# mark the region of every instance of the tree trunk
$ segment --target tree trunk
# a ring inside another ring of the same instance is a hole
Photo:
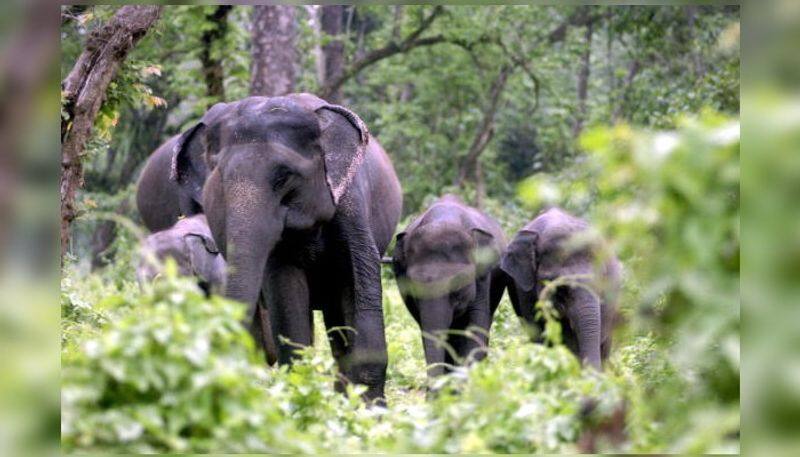
[[[101,220],[92,235],[91,242],[92,257],[91,264],[92,271],[107,264],[107,260],[105,255],[111,245],[116,237],[117,231],[117,222],[109,220]],[[116,214],[127,214],[130,208],[130,204],[129,199],[125,198],[118,206],[115,211]]]
[[[81,155],[86,143],[91,135],[94,120],[105,98],[107,87],[116,75],[122,63],[130,51],[158,19],[162,6],[122,6],[107,23],[92,32],[87,40],[86,47],[68,76],[62,83],[63,108],[69,119],[62,119],[61,128],[62,153],[60,190],[61,210],[61,259],[67,251],[70,239],[70,228],[72,221],[76,218],[75,197],[77,189],[83,184],[83,173]]]
[[[224,79],[224,72],[220,55],[222,51],[214,49],[215,44],[224,39],[228,28],[227,17],[233,7],[229,5],[220,5],[215,8],[214,11],[206,16],[206,20],[209,24],[209,28],[204,31],[201,37],[202,48],[200,55],[200,59],[202,66],[202,71],[207,87],[207,94],[211,100],[207,103],[209,107],[217,102],[225,100]]]
[[[573,138],[577,138],[582,132],[587,115],[587,106],[588,84],[590,75],[591,61],[591,51],[593,31],[593,23],[589,22],[586,26],[585,31],[585,47],[582,59],[581,67],[579,71],[577,87],[578,97],[578,110],[573,127]]]
[[[635,77],[640,70],[641,64],[639,60],[635,58],[629,65],[628,72],[624,81],[621,91],[620,99],[612,114],[612,122],[617,122],[622,115],[627,102],[629,89],[632,84]]]
[[[394,5],[393,8],[392,38],[393,41],[398,41],[400,37],[400,31],[402,23],[404,10],[404,5]]]
[[[341,5],[326,5],[321,7],[321,29],[330,40],[322,47],[324,73],[323,88],[332,82],[341,79],[343,75],[344,65],[344,44],[340,37],[345,6]],[[342,99],[341,85],[324,94],[324,98],[333,103],[340,103]]]
[[[693,70],[695,78],[699,79],[703,77],[706,71],[705,66],[701,52],[702,48],[699,43],[695,43],[697,34],[696,30],[698,9],[698,5],[686,5],[684,9],[687,19],[688,37],[690,41],[689,46],[693,63]]]
[[[321,44],[322,40],[322,32],[320,22],[320,10],[321,6],[317,5],[305,5],[306,12],[308,16],[308,24],[312,31],[314,38],[314,44],[313,49],[315,65],[315,77],[318,87],[322,87],[325,81],[324,57]]]
[[[294,91],[296,75],[297,57],[296,43],[297,29],[295,7],[290,5],[262,5],[254,7],[252,19],[252,48],[251,95],[274,96],[287,94]]]
[[[489,143],[493,136],[494,132],[494,122],[504,88],[513,69],[514,68],[506,64],[499,72],[490,89],[490,95],[488,105],[485,107],[480,125],[467,154],[462,161],[459,170],[456,185],[462,187],[470,177],[475,178],[477,184],[477,165],[479,157]]]

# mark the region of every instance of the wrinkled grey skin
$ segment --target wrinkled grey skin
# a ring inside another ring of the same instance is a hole
[[[151,232],[155,232],[168,229],[174,225],[181,216],[190,216],[202,212],[201,189],[183,188],[171,179],[172,165],[175,149],[181,135],[175,135],[155,150],[147,160],[137,182],[136,204],[144,224]],[[218,103],[211,108],[205,117],[209,119],[214,118],[233,105],[228,103]],[[193,172],[203,175],[207,175],[207,170],[200,169]],[[193,153],[200,154],[199,150]]]
[[[159,231],[148,236],[142,244],[142,256],[137,271],[137,276],[140,282],[152,281],[160,272],[163,262],[169,257],[173,258],[177,263],[180,275],[197,277],[201,288],[208,294],[212,293],[220,293],[224,290],[226,275],[226,264],[214,241],[204,215],[197,215],[191,217],[178,220],[175,225],[165,230]]]
[[[297,347],[313,344],[312,309],[322,310],[333,353],[344,380],[367,386],[367,400],[383,399],[387,357],[382,308],[380,259],[390,241],[401,212],[401,189],[389,158],[355,113],[308,94],[292,94],[282,97],[249,97],[233,104],[216,116],[207,116],[180,137],[173,163],[173,177],[185,192],[200,200],[214,237],[229,266],[226,296],[248,304],[251,329],[257,341],[261,341],[269,362],[289,363],[297,354]]]
[[[501,260],[500,267],[507,276],[509,295],[516,313],[530,328],[533,335],[540,335],[542,323],[535,319],[535,303],[547,281],[571,275],[594,292],[589,292],[585,286],[558,286],[550,297],[561,318],[564,343],[583,361],[601,370],[601,361],[607,358],[611,349],[612,333],[616,312],[616,303],[620,281],[620,264],[615,257],[605,259],[599,258],[596,241],[592,241],[590,227],[587,222],[571,215],[559,208],[552,208],[543,212],[521,230],[511,242]]]
[[[461,365],[485,358],[488,345],[488,337],[493,315],[502,295],[504,284],[497,279],[501,273],[497,267],[506,243],[502,230],[498,223],[483,213],[466,205],[457,196],[445,195],[437,201],[398,235],[393,257],[393,266],[401,294],[407,307],[423,333],[423,345],[429,378],[441,375],[451,366]],[[450,346],[455,354],[451,354],[442,343]],[[465,330],[471,330],[471,336],[464,335]]]

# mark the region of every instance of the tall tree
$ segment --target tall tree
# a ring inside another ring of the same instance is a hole
[[[263,5],[254,7],[252,19],[252,57],[251,80],[251,94],[269,96],[282,95],[293,92],[296,78],[297,56],[296,44],[297,30],[295,7],[290,5]]]
[[[225,101],[224,74],[220,50],[215,48],[225,36],[228,28],[227,17],[233,7],[230,5],[219,5],[205,17],[208,25],[201,35],[201,42],[202,46],[200,56],[202,67],[202,71],[207,87],[207,94],[210,99],[208,103],[210,105],[219,101]]]
[[[342,100],[341,84],[335,85],[334,82],[342,79],[344,70],[344,44],[340,37],[342,30],[342,25],[345,6],[341,5],[326,5],[321,7],[321,16],[320,21],[322,31],[329,40],[322,47],[323,64],[324,72],[323,90],[321,95],[325,98],[334,103],[338,103]]]
[[[66,79],[62,83],[62,109],[65,114],[62,118],[61,129],[62,152],[60,189],[61,211],[61,226],[60,231],[62,260],[68,248],[70,237],[70,225],[77,215],[75,204],[75,196],[78,188],[82,186],[83,176],[81,154],[91,134],[94,120],[103,103],[108,86],[114,78],[127,55],[157,20],[163,7],[157,6],[130,5],[119,8],[111,19],[105,24],[93,31],[88,38],[84,50]]]
[[[593,33],[593,23],[589,22],[585,27],[585,40],[584,49],[581,60],[577,81],[577,93],[578,99],[577,114],[573,126],[573,137],[577,137],[582,132],[587,115],[587,108],[588,88],[591,66],[591,52]]]
[[[481,122],[466,155],[460,164],[456,184],[461,187],[470,177],[474,178],[477,189],[476,204],[480,207],[484,196],[481,169],[479,165],[479,157],[488,145],[494,134],[495,117],[499,107],[503,92],[506,86],[508,79],[514,68],[511,64],[502,66],[491,86],[488,102],[483,108]]]

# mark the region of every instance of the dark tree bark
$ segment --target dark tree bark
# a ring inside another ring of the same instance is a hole
[[[573,138],[577,138],[583,130],[587,114],[588,85],[591,68],[591,50],[593,34],[593,23],[589,22],[586,26],[585,31],[585,48],[582,56],[582,60],[578,75],[577,89],[578,101],[577,114],[574,122],[572,134]]]
[[[482,119],[468,152],[460,164],[456,184],[461,188],[470,177],[474,178],[477,188],[476,204],[482,203],[483,196],[479,194],[483,191],[482,177],[479,171],[478,159],[491,140],[494,134],[494,121],[508,79],[514,68],[510,65],[504,65],[491,85],[488,102],[483,111]]]
[[[295,7],[290,5],[264,5],[254,7],[252,19],[252,46],[251,95],[276,96],[293,92],[296,78],[296,69],[298,59],[296,47],[297,29]]]
[[[81,154],[91,134],[94,120],[104,100],[109,83],[113,80],[126,56],[157,20],[162,6],[122,6],[107,23],[92,32],[87,40],[86,47],[66,79],[62,82],[63,108],[69,118],[62,119],[61,128],[62,153],[60,190],[61,212],[61,258],[67,251],[70,238],[70,228],[72,221],[76,218],[75,197],[77,189],[82,186],[83,178]]]
[[[229,5],[220,5],[215,8],[213,12],[209,13],[206,17],[210,27],[202,33],[201,40],[202,47],[200,55],[200,59],[202,66],[202,71],[207,87],[207,94],[212,100],[208,102],[209,107],[217,102],[225,100],[224,79],[224,72],[221,57],[214,52],[215,44],[220,42],[225,37],[228,27],[227,17],[233,7]]]
[[[117,226],[116,222],[108,220],[104,220],[99,222],[96,228],[93,232],[90,244],[92,253],[91,266],[92,270],[106,265],[107,261],[105,255],[111,245],[116,237],[117,233]],[[116,207],[115,214],[127,214],[130,209],[130,201],[126,198]]]
[[[342,98],[341,87],[342,83],[334,84],[338,81],[342,80],[344,68],[344,44],[340,37],[342,30],[342,24],[345,6],[341,5],[326,5],[321,7],[320,23],[322,32],[328,37],[329,41],[322,46],[323,66],[323,80],[321,96],[333,103],[340,103]]]

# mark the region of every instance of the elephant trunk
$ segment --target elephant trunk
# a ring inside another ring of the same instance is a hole
[[[601,371],[600,345],[601,341],[601,311],[598,297],[594,294],[582,287],[575,287],[570,290],[571,302],[567,304],[567,315],[577,337],[579,356],[582,363],[586,363]]]
[[[235,193],[233,200],[227,202],[228,212],[225,223],[225,233],[228,268],[229,273],[225,287],[225,294],[228,298],[239,301],[248,305],[246,320],[250,322],[252,334],[261,339],[259,343],[263,346],[269,362],[277,358],[277,348],[272,333],[266,303],[258,307],[261,297],[261,291],[267,263],[274,248],[280,239],[283,228],[283,215],[279,213],[278,205],[264,198],[243,198]]]
[[[446,332],[449,328],[452,320],[452,312],[446,296],[437,299],[420,301],[420,326],[423,333],[423,345],[426,363],[428,366],[427,372],[429,377],[435,377],[445,373],[445,361],[446,347],[448,336]]]

